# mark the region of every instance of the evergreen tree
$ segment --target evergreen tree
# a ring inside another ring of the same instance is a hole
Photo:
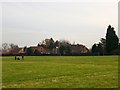
[[[97,53],[101,54],[99,55],[103,54],[103,50],[102,43],[99,42],[99,44],[97,44]]]
[[[97,44],[94,44],[92,47],[92,52],[93,54],[97,53]]]
[[[33,55],[34,54],[34,50],[30,47],[28,48],[27,49],[27,55]]]
[[[61,55],[69,55],[71,52],[70,44],[69,41],[64,40],[63,39],[60,43],[59,51]]]
[[[55,43],[55,47],[59,47],[59,42],[58,39]]]
[[[60,54],[63,55],[65,54],[65,46],[63,45],[61,45],[59,49]]]
[[[51,38],[50,39],[48,48],[51,50],[54,48],[55,48],[54,40]]]
[[[119,40],[115,32],[113,27],[110,26],[112,25],[109,25],[107,30],[106,37],[106,50],[107,54],[111,54],[113,50],[114,50],[118,48]]]
[[[104,55],[106,52],[106,39],[102,38],[101,37],[100,42],[102,49],[102,54]]]

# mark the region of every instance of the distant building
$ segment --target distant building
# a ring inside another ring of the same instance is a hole
[[[71,45],[71,53],[74,54],[87,54],[89,51],[89,49],[83,45],[76,44],[78,45]]]
[[[50,39],[45,39],[44,43],[45,43],[46,46],[49,46],[50,44]]]
[[[59,41],[56,41],[55,43],[55,47],[53,49],[49,49],[48,47],[50,43],[50,39],[45,39],[45,43],[43,44],[39,44],[35,46],[30,46],[29,48],[25,49],[25,50],[24,52],[24,48],[19,48],[18,46],[13,48],[8,48],[6,51],[2,52],[0,50],[0,55],[24,55],[22,54],[27,55],[60,55],[61,53],[60,54],[60,49],[61,45]],[[66,44],[65,43],[63,44],[67,46],[65,47],[68,48],[63,51],[67,51],[67,50],[69,51],[64,54],[68,55],[81,55],[88,54],[89,53],[89,49],[85,46],[80,44]]]
[[[25,53],[23,49],[23,48],[16,47],[14,48],[7,48],[9,49],[5,52],[2,52],[2,55],[17,55],[24,54]]]
[[[32,46],[29,48],[33,49],[33,53],[36,51],[41,54],[45,54],[46,53],[46,49],[44,47],[40,46]]]

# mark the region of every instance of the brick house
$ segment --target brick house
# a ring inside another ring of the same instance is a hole
[[[36,51],[42,54],[45,54],[46,53],[46,49],[41,46],[32,46],[29,48],[33,49],[33,53]]]
[[[74,54],[87,54],[89,51],[89,49],[83,45],[76,44],[78,45],[71,45],[71,53]]]

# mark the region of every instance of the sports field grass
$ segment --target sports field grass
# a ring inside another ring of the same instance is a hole
[[[2,60],[2,87],[5,88],[117,88],[118,86],[118,56],[29,56],[25,57],[25,60],[17,60],[15,61],[13,56],[9,57],[3,57]]]

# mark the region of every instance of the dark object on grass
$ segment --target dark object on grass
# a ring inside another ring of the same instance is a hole
[[[24,60],[24,55],[22,55],[22,60]]]
[[[18,55],[17,60],[20,60],[20,57]]]
[[[15,61],[17,58],[15,54],[15,56]]]

